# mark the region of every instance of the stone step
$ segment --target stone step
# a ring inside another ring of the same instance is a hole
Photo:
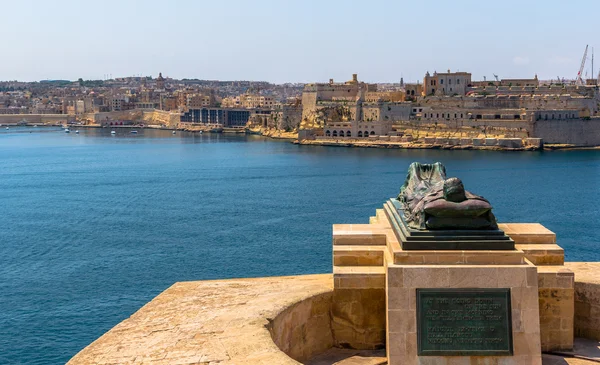
[[[385,268],[381,266],[333,266],[334,289],[385,289]]]
[[[353,245],[347,246],[337,245],[333,247],[333,264],[336,266],[383,266],[384,254],[385,246],[373,246]]]
[[[504,231],[516,244],[556,244],[556,237],[555,233],[549,230],[539,223],[500,223],[498,225],[499,229]]]
[[[376,212],[377,223],[383,226],[390,226],[386,215],[384,209],[377,209]]]
[[[333,245],[380,245],[384,246],[386,243],[386,234],[384,229],[376,225],[364,224],[333,224]]]
[[[387,364],[387,359],[385,349],[377,350],[365,350],[343,349],[334,347],[316,356],[305,362],[306,365],[383,365]]]
[[[556,244],[516,244],[515,247],[524,252],[526,258],[534,264],[538,266],[543,265],[564,265],[564,250]]]

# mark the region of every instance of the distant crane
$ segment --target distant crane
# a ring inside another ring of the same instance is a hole
[[[493,74],[493,75],[497,82],[499,82],[499,76],[495,74]]]
[[[586,46],[579,71],[577,74],[576,83],[576,85],[584,85],[585,83],[583,79],[582,80],[582,75],[585,65],[587,57],[588,47],[588,45],[586,45]]]

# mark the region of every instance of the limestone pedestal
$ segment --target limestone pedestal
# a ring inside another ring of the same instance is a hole
[[[438,263],[431,263],[408,265],[388,264],[386,285],[387,323],[387,349],[389,365],[412,364],[488,364],[492,363],[513,364],[541,364],[541,350],[538,301],[538,280],[535,266],[524,261],[510,265],[484,264],[479,265]],[[473,288],[495,288],[510,289],[510,300],[512,328],[512,353],[505,356],[419,356],[417,342],[417,304],[416,295],[417,289],[431,289],[434,288],[454,289]],[[493,253],[480,251],[480,255],[492,258]],[[445,252],[440,252],[443,257]]]
[[[563,266],[564,253],[556,243],[555,234],[538,224],[500,224],[500,228],[515,242],[513,250],[403,250],[390,220],[383,210],[378,210],[376,216],[371,218],[369,224],[355,224],[333,225],[334,298],[332,308],[332,327],[338,346],[361,349],[386,348],[389,365],[408,364],[541,364],[541,350],[569,350],[573,345],[573,273]],[[424,356],[418,354],[417,337],[417,289],[450,289],[455,288],[510,289],[512,354],[497,356],[468,355],[460,356]]]

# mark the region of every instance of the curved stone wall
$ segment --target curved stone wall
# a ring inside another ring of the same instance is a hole
[[[571,262],[564,265],[575,272],[575,304],[574,333],[575,337],[581,337],[600,341],[600,262]]]
[[[331,326],[331,318],[330,314],[333,296],[333,292],[327,292],[307,298],[288,307],[278,314],[269,324],[269,330],[276,345],[285,353],[296,361],[303,362],[333,347],[334,343]]]

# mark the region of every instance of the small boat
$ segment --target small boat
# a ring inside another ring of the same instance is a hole
[[[34,125],[33,127],[38,127],[38,125]]]
[[[136,130],[131,130],[130,133],[132,134],[136,134],[139,132]]]
[[[75,133],[78,134],[79,134],[79,130],[76,130]]]
[[[172,134],[175,135],[176,133],[176,131],[173,131]]]
[[[202,129],[200,132],[199,130],[199,134],[203,134],[203,133]]]
[[[9,130],[9,127],[7,125],[6,130]]]
[[[67,128],[65,128],[64,132],[66,133],[70,133],[70,130]]]
[[[113,129],[111,132],[111,135],[115,135],[116,133]]]

